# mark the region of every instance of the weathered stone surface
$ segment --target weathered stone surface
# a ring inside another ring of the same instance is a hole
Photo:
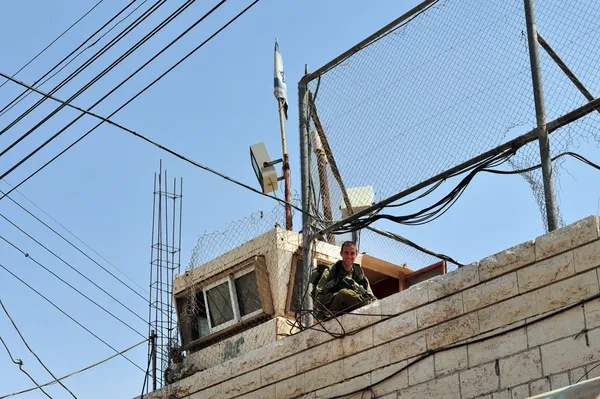
[[[579,272],[594,268],[600,267],[600,241],[595,241],[574,250],[574,258],[575,270]]]
[[[535,264],[517,271],[519,286],[519,292],[523,293],[542,286],[558,281],[575,274],[573,255],[573,251],[570,251],[544,260]]]
[[[464,313],[462,293],[459,293],[443,299],[429,304],[417,309],[417,323],[419,330],[442,322],[451,319]]]
[[[390,341],[397,338],[405,336],[414,332],[417,330],[417,326],[416,311],[413,310],[394,317],[379,323],[374,330],[374,344],[378,345],[381,343]]]
[[[527,337],[525,327],[502,335],[469,345],[469,365],[472,366],[484,363],[519,352],[527,348]]]
[[[408,385],[415,385],[420,383],[435,378],[434,365],[434,360],[433,356],[429,356],[408,367]],[[417,359],[408,359],[408,363],[412,362]]]
[[[449,273],[428,280],[429,300],[433,301],[458,292],[476,284],[479,282],[478,267],[478,263],[472,263]]]
[[[563,373],[557,374],[550,376],[551,389],[554,390],[565,387],[570,385],[568,373]]]
[[[500,391],[499,391],[492,394],[492,399],[511,399],[511,393],[509,389],[505,389]]]
[[[528,384],[526,384],[513,388],[511,391],[511,395],[512,399],[522,399],[527,398],[530,396],[529,392],[529,388]]]
[[[343,350],[344,356],[349,356],[360,351],[373,347],[373,331],[374,327],[369,327],[355,334],[347,336],[341,339]]]
[[[434,355],[435,359],[435,374],[436,378],[443,375],[449,374],[468,367],[468,363],[467,346],[457,348],[439,352]]]
[[[429,349],[433,349],[469,338],[479,333],[479,325],[477,316],[474,312],[434,327],[426,331],[427,335],[427,344]]]
[[[371,373],[371,378],[372,384],[376,384],[373,389],[376,397],[380,397],[382,395],[397,391],[408,386],[408,375],[406,367],[408,361],[402,361],[386,367],[375,370]],[[386,378],[385,382],[377,383]]]
[[[598,239],[598,224],[596,216],[591,216],[568,226],[561,228],[537,238],[535,241],[536,251],[536,259],[538,260],[546,258]]]
[[[260,369],[261,381],[261,387],[272,383],[292,376],[297,373],[296,363],[297,365],[297,357],[301,355],[295,355],[265,366]]]
[[[296,376],[279,382],[275,384],[275,395],[277,399],[287,399],[291,398],[296,397],[304,392],[304,378],[305,374],[300,374]]]
[[[222,391],[223,397],[231,397],[243,394],[256,389],[260,387],[260,368],[251,372],[235,377],[231,380],[224,384]]]
[[[500,275],[532,263],[535,261],[535,245],[534,241],[528,241],[524,243],[483,259],[479,263],[479,275],[480,281],[485,281]]]
[[[584,304],[584,311],[587,328],[590,329],[595,328],[600,326],[600,299],[596,299],[591,301]]]
[[[586,366],[587,378],[588,379],[593,379],[599,377],[600,377],[600,363],[593,363],[595,364],[588,365]]]
[[[499,360],[499,364],[501,381],[501,387],[504,388],[515,386],[525,382],[528,382],[542,377],[542,365],[540,356],[539,347],[525,352],[521,353]]]
[[[345,331],[354,331],[360,328],[376,323],[381,320],[380,314],[384,314],[382,305],[381,305],[380,301],[376,301],[349,313],[344,314],[341,318],[341,323],[344,327]]]
[[[462,398],[471,398],[498,390],[500,379],[496,372],[495,364],[493,362],[470,368],[460,373],[460,379]]]
[[[464,307],[466,312],[470,312],[498,302],[505,299],[518,295],[518,286],[516,273],[511,273],[471,288],[463,292]]]
[[[379,346],[357,354],[343,359],[343,374],[345,379],[349,379],[355,376],[372,371],[372,370],[386,366],[390,363],[390,352],[388,343],[383,345]]]
[[[588,332],[590,346],[586,346],[586,340],[583,333],[576,339],[570,337],[541,346],[542,357],[544,372],[548,374],[560,373],[592,362],[600,360],[600,330],[596,329]]]
[[[488,331],[501,326],[526,318],[552,310],[588,297],[598,292],[598,282],[595,276],[595,271],[590,271],[539,289],[534,291],[529,292],[483,309],[478,311],[481,331]]]
[[[527,328],[528,343],[529,347],[533,347],[561,338],[575,334],[584,329],[584,316],[582,307],[576,307],[569,310],[551,317],[542,321],[529,325]],[[533,322],[538,317],[527,320]]]
[[[337,384],[323,388],[323,389],[316,391],[316,398],[328,398],[341,395],[349,394],[355,391],[363,389],[371,384],[370,374],[366,374],[353,378],[349,379]]]
[[[585,367],[581,367],[571,370],[569,372],[571,384],[575,384],[579,382],[587,379],[585,375],[586,372]]]
[[[342,357],[343,353],[339,353],[335,356],[333,350],[334,346],[341,346],[340,340],[335,340],[315,347],[299,354],[296,358],[297,360],[297,372],[304,372],[323,365],[333,360],[336,360]]]
[[[223,397],[222,390],[224,384],[220,384],[207,388],[195,393],[188,397],[190,399],[219,399]]]
[[[271,399],[276,397],[276,389],[275,385],[270,385],[265,387],[238,397],[236,399]]]
[[[449,376],[431,380],[425,383],[406,388],[398,392],[398,398],[414,399],[413,398],[425,399],[456,398],[460,397],[458,374],[454,374]]]
[[[394,295],[389,296],[379,301],[381,305],[384,314],[398,314],[415,308],[428,302],[428,290],[427,288],[428,280],[410,287],[410,288]]]
[[[389,342],[390,356],[390,362],[394,363],[423,353],[427,351],[426,332],[417,332],[417,333]]]
[[[305,392],[313,391],[339,382],[343,380],[342,369],[343,371],[343,364],[341,359],[332,363],[330,363],[322,367],[306,372],[304,378]]]

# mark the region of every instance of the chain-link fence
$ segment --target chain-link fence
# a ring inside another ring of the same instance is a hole
[[[423,183],[525,134],[537,128],[524,0],[428,0],[405,15],[301,81],[309,93],[301,99],[300,108],[305,107],[309,133],[308,145],[310,156],[310,187],[313,212],[318,215],[320,227],[324,229],[363,209]],[[596,67],[599,61],[600,9],[593,0],[535,1],[542,78],[548,123],[588,103],[600,90],[600,73]],[[550,135],[550,155],[554,156],[590,140],[598,141],[600,113],[593,111],[567,125],[553,130]],[[520,143],[504,150],[510,166],[515,170],[540,164],[540,148],[535,139],[524,146]],[[544,189],[541,169],[521,174],[531,186],[546,224]],[[361,250],[371,251],[377,240],[370,244],[363,240]],[[555,161],[555,172],[560,171],[561,161]]]

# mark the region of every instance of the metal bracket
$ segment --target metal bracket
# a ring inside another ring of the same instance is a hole
[[[283,162],[283,160],[281,157],[280,159],[274,160],[270,162],[264,162],[263,165],[264,168],[276,165],[277,164]],[[280,180],[282,179],[277,179]]]

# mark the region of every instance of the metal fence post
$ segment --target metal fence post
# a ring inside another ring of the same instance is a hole
[[[310,278],[312,261],[312,222],[310,216],[310,184],[309,182],[310,170],[309,131],[308,96],[308,84],[302,79],[298,84],[298,101],[300,145],[301,180],[302,202],[302,209],[303,255],[302,288],[303,295],[302,308],[305,313],[304,321],[304,327],[311,327],[313,322],[312,311],[313,307],[312,300],[309,291]]]
[[[542,84],[540,62],[533,0],[524,0],[527,32],[534,98],[536,111],[537,129],[540,151],[546,208],[546,212],[549,231],[557,230],[558,225],[558,212],[556,202],[556,197],[550,153],[550,147],[546,123],[546,114]]]
[[[152,370],[152,387],[153,391],[156,391],[157,387],[157,373],[156,375],[157,367],[157,355],[156,340],[157,336],[154,330],[151,330],[150,338],[151,340],[151,348]]]

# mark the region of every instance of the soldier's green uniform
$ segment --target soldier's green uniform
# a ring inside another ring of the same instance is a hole
[[[370,300],[376,299],[372,292],[368,281],[360,265],[354,263],[351,272],[346,272],[343,267],[341,260],[332,266],[328,273],[324,272],[315,289],[315,297],[319,304],[327,308],[334,313],[344,310],[348,310],[362,303],[365,304]]]

